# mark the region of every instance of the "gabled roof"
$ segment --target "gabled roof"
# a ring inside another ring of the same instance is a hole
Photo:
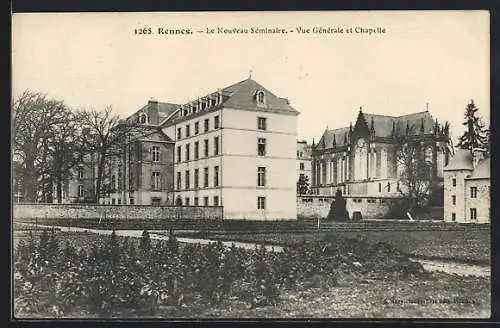
[[[471,153],[469,150],[465,149],[457,149],[454,156],[451,159],[447,166],[443,169],[444,171],[465,170],[473,170],[472,158]]]
[[[400,116],[390,116],[366,113],[363,113],[364,117],[369,129],[372,127],[372,120],[376,138],[377,137],[382,137],[386,138],[392,136],[392,132],[394,127],[396,135],[406,135],[406,128],[409,127],[409,135],[417,135],[421,134],[422,122],[424,129],[423,133],[426,134],[433,133],[435,123],[431,114],[427,111],[414,113]]]
[[[346,137],[346,133],[349,134],[349,127],[343,127],[345,128],[341,128],[329,130],[327,129],[318,143],[318,147],[322,149],[324,144],[324,149],[329,149],[334,147],[334,139],[336,147],[340,147],[344,146],[348,144],[348,139],[346,143],[345,141]]]
[[[256,109],[256,103],[255,96],[258,91],[263,91],[265,94],[265,106],[258,108],[265,108],[285,113],[292,113],[299,114],[297,110],[290,106],[287,99],[278,97],[270,91],[257,82],[250,78],[244,80],[222,89],[223,94],[227,94],[229,96],[223,102],[225,107],[236,109]]]
[[[489,179],[490,177],[490,159],[491,158],[487,157],[479,161],[471,176],[470,176],[466,179]]]

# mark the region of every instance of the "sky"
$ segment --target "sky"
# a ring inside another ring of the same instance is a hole
[[[152,98],[165,102],[184,103],[248,78],[251,70],[252,78],[280,97],[286,97],[299,112],[297,132],[299,139],[318,140],[326,128],[344,127],[355,121],[361,106],[364,112],[386,115],[403,115],[428,109],[439,121],[449,121],[455,138],[463,133],[463,111],[472,98],[483,118],[489,124],[490,102],[489,13],[485,11],[469,11],[353,12],[303,12],[133,13],[48,13],[14,14],[12,20],[12,78],[14,99],[26,89],[44,93],[75,108],[103,108],[110,104],[116,113],[124,117],[132,114]],[[284,28],[287,34],[206,34],[207,29],[219,29],[243,28]],[[190,29],[194,34],[162,35],[157,29]],[[342,29],[342,33],[311,33],[314,27]],[[386,33],[356,33],[356,28],[382,30]],[[135,29],[151,28],[151,34],[136,34]],[[303,35],[297,32],[298,27],[311,30]]]

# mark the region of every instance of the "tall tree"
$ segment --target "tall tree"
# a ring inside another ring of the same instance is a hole
[[[488,143],[488,134],[486,125],[478,114],[478,109],[472,99],[471,101],[466,107],[464,115],[464,120],[463,125],[466,126],[466,130],[463,135],[459,137],[458,143],[458,147],[463,149],[486,148]]]
[[[19,163],[20,167],[21,177],[16,177],[16,179],[21,181],[24,189],[24,200],[28,202],[34,202],[38,200],[38,196],[47,188],[41,188],[40,182],[46,182],[50,164],[49,158],[50,158],[49,152],[51,139],[51,127],[57,125],[64,124],[69,120],[65,113],[65,105],[60,101],[50,99],[44,94],[25,90],[12,104],[12,108],[13,124],[12,128],[13,134],[13,160]]]
[[[398,175],[400,184],[398,190],[402,197],[404,209],[410,212],[416,209],[424,208],[428,203],[430,193],[432,186],[432,170],[433,166],[432,159],[426,158],[424,149],[419,139],[413,140],[409,140],[404,137],[398,137],[395,148],[396,160],[400,171]]]
[[[99,202],[106,190],[104,182],[107,177],[107,166],[113,158],[118,158],[124,155],[124,145],[131,141],[131,137],[135,139],[148,135],[147,134],[150,129],[135,122],[121,120],[118,115],[113,114],[111,105],[101,111],[94,109],[86,111],[83,118],[86,144],[91,154],[95,154],[97,158],[96,165],[97,169],[95,202]]]

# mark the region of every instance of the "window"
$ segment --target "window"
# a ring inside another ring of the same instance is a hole
[[[257,94],[257,102],[260,104],[264,104],[265,100],[265,96],[263,91],[259,91]]]
[[[190,201],[189,197],[185,197],[185,206],[190,206]]]
[[[208,205],[209,199],[209,197],[204,197],[204,206],[210,206]]]
[[[177,129],[177,139],[181,139],[181,129],[179,126]]]
[[[299,168],[300,170],[304,170],[304,163],[300,163],[299,166]]]
[[[217,136],[215,137],[214,138],[214,155],[219,155],[219,137]]]
[[[470,208],[470,220],[472,221],[476,221],[477,219],[477,212],[476,208]]]
[[[195,160],[199,159],[199,143],[197,140],[194,144],[194,158]]]
[[[199,170],[198,168],[194,170],[194,188],[199,188]]]
[[[160,172],[152,172],[152,177],[151,186],[153,190],[159,190],[161,186],[160,183]]]
[[[199,122],[195,122],[194,125],[194,134],[197,135],[199,134]]]
[[[456,213],[452,213],[452,220],[453,222],[456,221]]]
[[[147,123],[147,118],[146,113],[145,115],[144,113],[140,115],[140,123],[144,124]]]
[[[391,186],[389,182],[387,184],[387,191],[390,192],[391,190]]]
[[[188,125],[190,124],[186,125],[186,137],[189,137],[190,135],[190,125]]]
[[[260,209],[265,209],[266,206],[265,197],[261,197],[261,196],[257,198],[257,208]]]
[[[452,178],[452,186],[455,187],[456,187],[456,178]]]
[[[397,185],[396,188],[397,186],[397,191],[400,192],[401,191],[400,187],[400,183],[401,182],[397,181]]]
[[[199,206],[199,198],[198,197],[194,197],[194,206]]]
[[[258,167],[258,178],[257,185],[261,187],[265,186],[266,184],[266,168],[264,167]]]
[[[382,187],[381,183],[378,183],[378,188],[379,194],[382,190]]]
[[[116,202],[114,198],[111,200],[111,204],[115,205]]]
[[[84,169],[82,167],[78,167],[78,177],[79,179],[83,179],[84,177]]]
[[[214,169],[214,187],[218,187],[219,185],[219,166],[215,166]]]
[[[204,169],[204,186],[205,188],[208,187],[209,177],[209,169],[210,168],[206,167]]]
[[[129,189],[130,191],[134,190],[134,181],[135,183],[134,176],[134,172],[132,171],[130,171],[129,176]]]
[[[204,122],[204,132],[208,132],[209,130],[209,119],[205,119]]]
[[[219,206],[219,198],[218,196],[214,196],[213,199],[213,206]]]
[[[84,193],[83,185],[78,185],[78,197],[83,197]]]
[[[219,129],[220,125],[220,119],[218,115],[214,117],[214,129]]]
[[[178,146],[177,149],[177,161],[178,163],[181,162],[181,146]]]
[[[112,190],[116,189],[116,176],[114,175],[112,175],[111,180],[111,186],[110,186]]]
[[[263,117],[258,117],[258,129],[261,130],[266,130],[267,128],[267,119]]]
[[[266,154],[266,139],[264,138],[258,138],[258,155],[261,156],[265,156]]]
[[[470,194],[471,196],[469,197],[473,198],[477,198],[477,187],[470,187]]]
[[[176,178],[177,184],[177,190],[180,190],[181,188],[181,172],[177,172],[177,180]]]
[[[118,199],[118,205],[121,205],[121,199]]]
[[[190,144],[187,144],[185,147],[185,157],[186,161],[189,161],[190,159]]]
[[[189,170],[186,170],[185,173],[185,189],[189,189],[190,187],[190,174]]]
[[[160,206],[161,204],[161,198],[155,197],[154,196],[151,200],[151,205],[156,206]]]
[[[456,195],[452,195],[452,205],[456,205]]]
[[[160,160],[160,148],[157,146],[153,146],[152,149],[152,161],[155,162],[159,162]]]
[[[210,140],[206,139],[204,141],[204,157],[208,157],[209,155],[209,141]]]

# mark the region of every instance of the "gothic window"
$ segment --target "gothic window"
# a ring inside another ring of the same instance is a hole
[[[433,161],[433,150],[431,146],[427,146],[425,150],[425,162],[428,163],[432,163]]]
[[[145,113],[141,113],[139,117],[139,123],[144,124],[148,123],[147,122],[147,115]]]

